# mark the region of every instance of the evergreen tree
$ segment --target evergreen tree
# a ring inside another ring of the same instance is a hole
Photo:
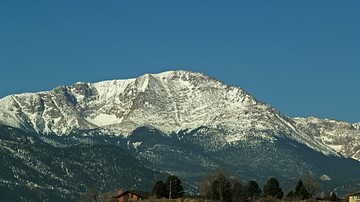
[[[157,198],[157,199],[161,198],[165,198],[167,197],[166,193],[167,195],[167,188],[163,181],[159,180],[161,181],[157,181],[153,188],[152,192],[153,196]]]
[[[167,198],[171,198],[174,199],[182,197],[184,194],[184,190],[182,186],[181,181],[178,177],[174,175],[171,175],[166,179],[165,184],[167,188],[166,187]]]
[[[266,197],[270,196],[273,197],[280,199],[283,197],[283,192],[279,185],[279,181],[276,178],[272,177],[271,177],[265,185],[263,190],[264,192],[263,196]]]
[[[245,199],[244,194],[244,188],[242,184],[241,185],[240,181],[235,181],[233,184],[233,188],[232,190],[233,196],[232,200],[235,201],[243,201]]]
[[[249,196],[252,201],[253,199],[253,197],[256,196],[261,196],[261,190],[258,185],[256,181],[254,180],[250,180],[246,185],[244,190],[246,193],[247,199]]]
[[[226,201],[230,202],[232,201],[233,189],[232,184],[230,180],[228,180],[223,184],[222,197],[222,201]]]
[[[302,180],[300,179],[297,184],[295,188],[295,194],[299,194],[300,193],[300,189],[304,186]]]
[[[295,195],[298,199],[302,200],[309,199],[309,194],[307,190],[302,181],[303,180],[299,180],[295,189]]]
[[[330,200],[333,201],[337,201],[339,199],[333,191],[330,196]]]
[[[287,199],[293,200],[293,199],[295,195],[295,194],[292,190],[290,191],[289,192],[286,196]]]

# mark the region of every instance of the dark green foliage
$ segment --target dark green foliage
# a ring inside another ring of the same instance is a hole
[[[339,200],[339,199],[333,191],[330,196],[330,200],[332,201],[336,201]]]
[[[153,196],[157,198],[157,199],[161,198],[165,198],[168,197],[167,194],[167,188],[163,181],[159,180],[161,181],[157,181],[153,188],[152,192]]]
[[[232,201],[232,193],[233,195],[232,191],[233,193],[232,187],[232,183],[230,181],[226,181],[223,185],[222,196],[222,201]]]
[[[292,190],[290,191],[289,192],[286,196],[287,199],[292,199],[290,200],[294,199],[295,194],[294,193]]]
[[[245,188],[247,199],[249,196],[252,201],[253,199],[254,196],[257,197],[261,196],[261,190],[258,185],[256,181],[255,180],[251,180],[246,184]]]
[[[174,199],[182,197],[184,194],[184,190],[182,186],[181,181],[178,177],[174,175],[169,175],[171,176],[168,176],[165,182],[167,194],[168,198],[170,198]]]
[[[302,180],[300,179],[297,184],[295,188],[295,194],[299,194],[302,187],[303,189],[304,186]]]
[[[235,201],[243,201],[246,197],[244,195],[244,188],[242,184],[241,185],[240,181],[235,181],[233,184],[233,188],[232,192],[233,196],[232,200]]]
[[[302,200],[309,199],[309,194],[305,186],[304,185],[302,180],[299,180],[295,189],[295,191],[294,196],[299,199]]]
[[[281,188],[280,189],[279,181],[275,178],[273,177],[272,176],[264,186],[264,192],[263,196],[266,197],[271,196],[269,197],[274,197],[280,199],[283,197],[283,192]]]

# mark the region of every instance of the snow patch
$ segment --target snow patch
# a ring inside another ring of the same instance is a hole
[[[85,118],[87,121],[100,127],[103,126],[115,124],[121,123],[123,119],[124,118],[117,118],[116,115],[108,114],[100,114],[93,117],[87,117]]]
[[[226,142],[229,143],[240,141],[242,141],[246,140],[246,139],[245,135],[237,133],[235,134],[229,135],[225,137]]]
[[[331,181],[331,179],[328,175],[324,174],[322,176],[321,175],[319,179],[323,181]]]
[[[333,149],[338,152],[341,151],[343,146],[341,145],[333,145],[329,144],[328,146],[332,148]]]
[[[141,146],[142,142],[133,142],[132,144],[135,149],[138,150],[138,147]]]

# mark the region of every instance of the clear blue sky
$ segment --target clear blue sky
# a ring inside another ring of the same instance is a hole
[[[120,79],[136,77],[148,73],[156,73],[168,70],[181,69],[204,73],[220,80],[224,83],[241,87],[260,100],[273,106],[288,116],[313,116],[360,123],[360,1],[306,0],[296,1],[242,0],[230,1],[193,0],[99,1],[82,0],[72,1],[40,1],[0,0],[0,97],[17,93],[50,90],[60,85],[70,85],[78,81],[93,82],[111,79]]]

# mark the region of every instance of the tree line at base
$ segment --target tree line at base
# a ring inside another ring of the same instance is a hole
[[[174,175],[171,175],[166,178],[165,182],[164,182],[160,180],[156,182],[153,188],[152,193],[153,197],[158,198],[165,198],[174,199],[182,197],[184,194],[184,190],[182,186],[181,181],[178,177]]]
[[[241,182],[239,178],[237,177],[230,176],[229,173],[223,170],[218,170],[204,177],[199,184],[199,193],[202,198],[217,201],[226,201],[230,202],[239,201],[251,201],[255,199],[272,199],[276,200],[285,198],[289,201],[296,201],[310,199],[315,197],[319,189],[320,185],[318,181],[313,176],[305,176],[299,180],[294,190],[291,190],[286,196],[284,193],[278,180],[274,177],[270,177],[264,186],[262,191],[255,180],[251,180],[245,183]],[[157,181],[154,186],[152,192],[154,198],[169,198],[173,199],[182,197],[185,194],[180,180],[175,176],[170,176],[164,181]],[[336,201],[340,199],[333,193],[327,193],[323,199],[330,201]]]
[[[265,201],[273,201],[286,198],[287,201],[298,201],[302,200],[313,199],[319,190],[320,184],[313,176],[305,176],[299,180],[294,190],[292,190],[285,196],[278,180],[274,177],[270,177],[261,190],[258,184],[254,179],[247,182],[241,182],[238,177],[230,176],[228,172],[224,170],[218,170],[204,177],[199,184],[198,188],[199,190],[200,198],[208,200],[232,202],[244,202],[256,200]],[[151,194],[153,199],[160,199],[164,198],[169,199],[175,199],[183,197],[185,193],[180,179],[174,175],[169,175],[164,181],[160,180],[154,184]],[[114,198],[108,194],[99,194],[95,191],[85,192],[78,201],[100,201],[101,196],[104,198]],[[329,192],[321,199],[329,201],[338,201],[339,199],[335,193]]]
[[[314,198],[319,190],[320,186],[319,182],[315,178],[311,176],[305,176],[300,179],[297,184],[295,190],[291,190],[285,197],[283,190],[281,189],[279,181],[274,177],[270,177],[264,186],[262,191],[259,186],[255,180],[251,180],[245,183],[241,182],[238,177],[229,176],[228,172],[223,170],[219,170],[204,177],[199,186],[200,195],[209,200],[226,201],[230,202],[235,201],[251,201],[254,199],[274,199],[276,200],[285,198],[289,201],[296,201],[310,199]],[[323,199],[330,201],[336,201],[340,199],[333,193],[327,193]]]

